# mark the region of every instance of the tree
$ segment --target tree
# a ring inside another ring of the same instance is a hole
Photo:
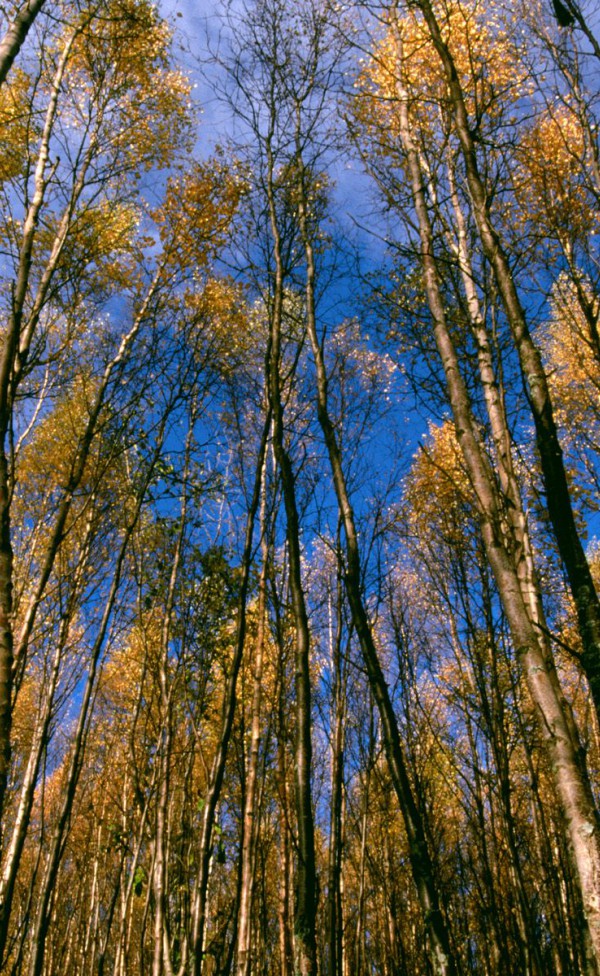
[[[581,835],[594,838],[597,815],[585,768],[581,762],[578,735],[557,680],[542,609],[519,486],[514,477],[511,458],[512,444],[488,350],[491,346],[482,330],[463,245],[466,225],[457,207],[451,226],[458,242],[455,251],[463,281],[478,358],[480,384],[495,450],[491,459],[478,427],[472,394],[467,386],[461,348],[451,324],[445,293],[447,276],[437,255],[440,249],[435,227],[442,218],[438,203],[441,194],[428,161],[434,149],[439,124],[427,105],[424,111],[414,99],[414,65],[407,56],[418,35],[441,62],[426,77],[438,106],[444,140],[456,140],[457,153],[464,167],[465,205],[501,299],[536,425],[536,439],[552,523],[561,555],[581,584],[579,604],[573,573],[570,577],[574,599],[584,617],[590,607],[591,579],[575,524],[564,467],[539,351],[532,340],[508,260],[494,225],[489,198],[480,171],[469,111],[477,110],[478,91],[473,79],[479,44],[485,44],[485,33],[461,48],[456,35],[443,34],[431,5],[422,3],[403,20],[391,12],[387,37],[373,59],[374,95],[387,97],[397,142],[390,154],[398,153],[409,180],[417,226],[424,287],[458,439],[479,512],[484,543],[511,628],[514,643],[522,658],[542,727],[551,733],[546,738],[566,816],[592,940],[596,945],[595,884],[590,867],[599,857],[594,840],[580,844]],[[594,610],[584,626],[590,658],[589,681],[593,685]],[[460,83],[458,64],[467,70],[468,90]],[[449,179],[451,203],[457,193]],[[453,9],[454,16],[462,17],[462,8]]]
[[[0,812],[9,771],[13,649],[13,557],[10,520],[12,485],[11,435],[17,398],[43,347],[46,329],[39,327],[68,306],[68,293],[88,294],[92,281],[99,284],[108,263],[115,272],[120,258],[130,252],[135,215],[126,198],[136,184],[138,168],[151,165],[157,150],[167,162],[185,126],[182,104],[186,88],[180,76],[166,69],[166,37],[148,5],[117,5],[100,13],[95,5],[74,12],[59,25],[54,45],[48,44],[40,54],[38,73],[30,78],[37,99],[27,107],[32,122],[19,130],[28,141],[22,146],[26,164],[3,172],[5,192],[2,221],[8,240],[5,278],[12,284],[4,300],[7,329],[0,365],[0,753]],[[123,136],[118,129],[133,100],[149,111],[152,99],[168,120],[155,141],[144,123],[138,129],[136,142],[122,160]],[[78,128],[74,132],[69,119],[74,97],[83,83],[87,87]],[[147,84],[150,74],[141,68],[147,56],[146,42],[154,46],[153,57],[159,83],[150,94]],[[101,220],[111,199],[116,200],[114,225],[101,231]],[[62,139],[69,148],[64,162],[49,162],[55,147]],[[142,20],[147,28],[146,40],[132,49],[131,38],[138,37]],[[114,60],[110,79],[100,68],[104,57],[110,54]],[[129,48],[130,61],[126,67],[117,45]],[[13,117],[25,107],[22,98],[12,102]],[[40,112],[44,122],[38,128],[37,117]]]

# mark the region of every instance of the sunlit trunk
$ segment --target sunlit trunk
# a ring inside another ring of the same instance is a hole
[[[412,190],[419,226],[425,288],[432,317],[436,342],[443,366],[458,439],[474,493],[486,552],[510,626],[513,641],[536,708],[563,807],[591,932],[597,933],[600,954],[600,850],[597,839],[597,816],[570,710],[559,686],[551,650],[543,633],[535,629],[530,606],[525,601],[521,581],[510,550],[506,545],[502,507],[489,461],[479,438],[455,348],[448,328],[438,269],[434,253],[434,240],[424,189],[423,178],[409,123],[407,94],[398,82],[398,113],[402,139],[408,163]]]
[[[313,243],[308,227],[308,205],[302,169],[298,189],[300,223],[306,262],[306,324],[316,369],[317,403],[318,417],[327,449],[340,516],[345,536],[346,564],[345,584],[355,629],[361,648],[372,692],[380,714],[383,741],[391,775],[406,829],[411,868],[430,942],[431,961],[437,976],[454,976],[457,970],[446,922],[441,907],[434,867],[427,841],[423,812],[419,807],[409,777],[395,713],[380,662],[362,591],[360,554],[354,513],[347,488],[340,449],[328,405],[328,382],[323,353],[317,332],[316,313],[316,276]],[[298,157],[301,164],[300,134],[297,130]]]
[[[250,976],[252,959],[252,913],[256,863],[256,847],[259,830],[258,785],[261,733],[263,662],[266,634],[266,596],[268,561],[268,544],[266,536],[266,503],[265,466],[263,476],[260,522],[262,561],[259,583],[257,636],[253,649],[253,694],[252,699],[250,740],[243,821],[243,839],[241,859],[241,876],[237,952],[237,976]]]

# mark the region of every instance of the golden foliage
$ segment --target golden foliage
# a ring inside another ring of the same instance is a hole
[[[556,418],[561,428],[562,442],[577,473],[572,482],[572,491],[575,502],[585,500],[586,504],[597,510],[597,477],[594,467],[594,457],[600,449],[600,339],[597,328],[600,300],[592,291],[588,282],[579,282],[580,296],[576,285],[565,275],[560,275],[552,288],[551,313],[541,335],[541,342],[554,404]]]
[[[533,222],[538,232],[549,232],[552,237],[558,233],[563,239],[597,233],[600,219],[597,208],[581,177],[585,167],[586,147],[584,135],[578,113],[564,101],[541,115],[521,140],[519,148],[519,171],[516,185],[518,201],[522,204],[521,219]]]
[[[90,21],[89,10],[84,7],[79,16],[80,29],[73,54],[73,65],[90,75],[99,78],[108,75],[122,79],[124,84],[131,84],[132,80],[143,85],[151,84],[157,67],[166,67],[168,62],[168,50],[171,34],[167,23],[161,19],[156,5],[146,0],[108,0]]]
[[[18,780],[18,774],[26,764],[27,758],[33,742],[37,717],[39,688],[39,676],[31,669],[25,675],[15,699],[12,722],[12,737],[13,759],[15,766],[14,778]]]
[[[69,61],[68,76],[74,100],[84,120],[92,106],[106,130],[102,135],[103,147],[118,155],[123,170],[147,169],[153,166],[167,166],[173,161],[178,150],[190,143],[190,83],[181,71],[172,69],[169,64],[171,33],[168,24],[160,18],[156,6],[146,0],[110,0],[92,19],[86,10],[79,15],[78,33]]]
[[[19,69],[14,69],[9,80],[0,87],[0,130],[2,134],[0,145],[0,183],[19,175],[23,170],[27,157],[27,147],[30,122],[30,81],[26,74]]]
[[[42,491],[66,486],[76,458],[80,440],[87,422],[89,409],[96,387],[95,381],[80,377],[73,388],[60,399],[53,408],[38,424],[30,440],[23,448],[18,480],[22,495],[31,495]]]
[[[210,345],[211,353],[211,367],[222,376],[234,375],[238,370],[248,366],[253,359],[260,343],[260,336],[254,331],[252,310],[248,308],[245,287],[227,277],[209,277],[201,288],[188,291],[185,300],[186,316],[191,318],[195,325],[202,330]]]
[[[447,85],[442,64],[429,34],[429,29],[415,8],[409,8],[401,17],[395,8],[388,16],[385,33],[363,65],[356,87],[366,99],[361,99],[359,114],[371,125],[386,126],[393,135],[398,134],[397,103],[400,88],[407,92],[413,116],[425,130],[432,130],[441,123],[440,111],[447,104]],[[525,81],[525,72],[515,55],[517,42],[513,24],[500,3],[475,0],[468,2],[441,0],[433,5],[444,41],[448,44],[464,91],[468,111],[478,116],[485,111],[487,119],[493,118],[521,95]]]
[[[139,243],[138,235],[139,213],[133,204],[117,199],[105,199],[93,204],[85,204],[76,212],[61,252],[60,264],[70,273],[86,271],[90,285],[94,290],[107,289],[114,292],[116,287],[128,287],[133,281],[136,263],[134,259]],[[57,238],[58,222],[56,218],[47,217],[38,237],[39,244],[50,252]]]
[[[564,275],[560,275],[553,288],[550,319],[546,327],[544,338],[544,350],[551,369],[550,380],[557,394],[555,400],[558,410],[565,419],[573,417],[573,411],[583,408],[585,402],[593,403],[596,410],[600,410],[600,392],[598,388],[598,377],[600,349],[577,297],[575,285]],[[585,284],[582,289],[596,320],[600,311],[600,299],[592,294],[589,285]]]
[[[157,699],[151,692],[153,680],[156,694],[158,687],[157,675],[161,642],[161,626],[160,611],[150,610],[131,629],[123,643],[112,651],[110,659],[104,666],[100,682],[99,695],[107,722],[118,726],[127,725],[131,716],[135,714],[136,706],[142,692],[142,685],[146,683],[144,698],[149,711],[155,711],[158,706]]]
[[[243,190],[243,182],[231,165],[221,158],[213,158],[203,163],[197,163],[185,174],[169,181],[164,203],[154,214],[159,228],[161,239],[171,265],[199,270],[205,269],[224,242]]]
[[[470,513],[472,493],[468,477],[462,462],[462,457],[453,423],[449,420],[438,426],[430,422],[428,436],[415,458],[405,486],[405,497],[410,528],[420,539],[434,541],[439,538],[460,546],[463,540],[465,522]]]

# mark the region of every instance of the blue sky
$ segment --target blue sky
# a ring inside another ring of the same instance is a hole
[[[176,55],[194,83],[194,101],[201,109],[201,122],[197,147],[197,152],[202,156],[209,155],[216,143],[225,140],[232,130],[231,113],[215,93],[211,79],[218,80],[218,69],[210,63],[210,55],[218,48],[222,22],[221,16],[222,4],[217,0],[162,0],[160,7],[164,14],[174,23],[176,32]],[[333,175],[336,186],[336,196],[339,209],[358,224],[357,230],[365,247],[382,253],[376,237],[368,233],[360,233],[358,228],[363,225],[374,228],[374,196],[370,182],[363,172],[359,162],[349,154],[336,167]]]

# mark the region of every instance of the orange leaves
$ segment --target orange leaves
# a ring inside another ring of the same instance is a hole
[[[520,178],[517,193],[523,209],[523,218],[535,222],[538,229],[565,239],[597,232],[599,221],[597,206],[588,191],[582,178],[587,153],[585,136],[577,112],[566,102],[542,113],[521,141],[519,149],[520,165]]]
[[[439,426],[430,423],[427,441],[415,458],[406,485],[406,501],[408,508],[408,517],[412,530],[425,541],[433,541],[441,537],[448,542],[461,546],[466,519],[470,513],[471,490],[456,437],[454,425],[450,420]]]
[[[254,330],[252,311],[247,307],[245,290],[243,286],[229,278],[222,277],[218,278],[210,277],[204,284],[202,288],[189,292],[186,297],[186,315],[190,316],[195,326],[203,330],[211,345],[211,366],[220,376],[235,375],[240,369],[247,368],[258,350],[262,354],[261,340]]]
[[[224,245],[231,221],[238,205],[243,188],[242,182],[223,160],[214,158],[204,163],[196,163],[184,176],[170,180],[164,203],[154,216],[158,224],[162,243],[169,258],[169,265],[204,270],[220,247]]]
[[[432,129],[439,125],[445,113],[447,91],[444,71],[426,26],[418,12],[418,5],[412,5],[401,18],[394,7],[388,16],[385,34],[374,46],[371,56],[364,64],[356,86],[364,94],[370,96],[370,104],[366,110],[373,122],[392,126],[392,132],[398,129],[397,101],[401,90],[405,91],[409,100],[411,113],[425,129]],[[526,73],[515,57],[517,41],[512,26],[498,3],[464,2],[449,2],[443,0],[434,6],[443,37],[450,49],[464,90],[469,111],[478,117],[484,110],[489,118],[521,96]]]
[[[140,166],[147,169],[153,167],[166,167],[174,160],[176,151],[187,141],[189,133],[189,96],[190,86],[185,76],[180,71],[162,70],[157,73],[151,87],[144,89],[135,89],[120,107],[120,125],[113,141],[133,166]]]
[[[598,380],[600,357],[600,345],[596,323],[600,304],[587,281],[579,281],[579,296],[575,284],[563,273],[553,285],[551,303],[551,315],[543,330],[541,341],[548,374],[548,380],[556,408],[556,418],[561,428],[562,440],[571,464],[575,466],[572,488],[574,500],[597,511],[597,481],[594,460],[600,447],[600,386]]]
[[[28,495],[39,496],[58,487],[63,488],[67,485],[76,456],[80,439],[86,424],[89,407],[95,391],[95,383],[85,376],[77,379],[72,389],[62,396],[36,427],[29,442],[23,448],[19,473],[19,485],[24,497]]]
[[[21,174],[27,159],[27,146],[29,126],[29,78],[21,70],[14,70],[11,75],[10,80],[0,87],[0,129],[2,136],[0,147],[0,183]]]
[[[132,282],[136,263],[135,256],[139,246],[138,235],[139,214],[134,204],[114,199],[104,199],[93,205],[86,204],[75,214],[61,253],[61,265],[68,271],[72,269],[86,270],[95,291],[106,289],[113,292],[118,287],[128,287]],[[38,237],[39,244],[44,246],[50,252],[56,239],[58,227],[56,219],[48,217]]]
[[[109,78],[127,88],[136,85],[150,86],[156,79],[156,72],[167,67],[170,30],[166,22],[160,19],[156,6],[146,0],[110,0],[97,11],[83,10],[75,23],[78,33],[71,60],[71,71],[79,71],[87,78],[105,83]]]
[[[169,64],[171,34],[168,25],[159,17],[157,8],[146,0],[112,0],[98,13],[83,12],[69,30],[77,33],[68,65],[68,82],[82,122],[91,113],[97,113],[102,125],[102,148],[118,153],[121,168],[133,170],[167,166],[174,161],[177,150],[190,146],[190,83],[181,71],[172,69]]]
[[[584,387],[588,387],[588,396],[592,389],[598,402],[597,381],[600,351],[578,299],[575,287],[566,275],[561,275],[555,283],[552,296],[552,315],[545,334],[545,351],[552,368],[552,382],[560,386],[559,402],[565,399],[581,399]],[[590,307],[593,319],[598,317],[599,302],[586,283],[582,288]],[[570,412],[575,402],[565,408]]]

